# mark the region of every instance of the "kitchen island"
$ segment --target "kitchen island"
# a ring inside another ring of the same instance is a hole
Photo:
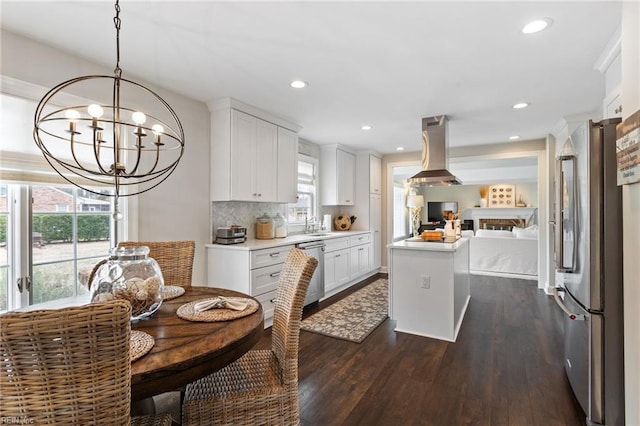
[[[459,330],[470,299],[469,254],[469,242],[467,238],[461,238],[452,242],[425,242],[420,239],[410,239],[396,242],[387,246],[389,263],[389,316],[396,321],[396,331],[455,342]]]

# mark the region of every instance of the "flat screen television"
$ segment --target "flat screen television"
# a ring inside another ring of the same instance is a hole
[[[428,222],[441,222],[444,220],[443,215],[443,211],[451,211],[454,213],[458,213],[458,203],[454,201],[427,201],[427,212]]]

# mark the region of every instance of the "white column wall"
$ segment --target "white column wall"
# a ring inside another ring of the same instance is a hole
[[[640,308],[640,257],[640,182],[632,184],[623,186],[623,237],[624,269],[624,320],[625,328],[624,332],[625,356],[625,396],[626,424],[630,426],[640,426],[640,355]],[[640,109],[640,2],[623,2],[622,29],[622,93],[623,119]]]

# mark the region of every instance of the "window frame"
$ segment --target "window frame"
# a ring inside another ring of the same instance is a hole
[[[307,195],[311,195],[311,201],[310,212],[305,215],[306,219],[309,220],[313,218],[317,221],[318,220],[319,204],[319,197],[320,193],[319,184],[319,159],[305,154],[298,154],[297,178],[296,191],[298,200]],[[289,203],[287,207],[287,218],[289,226],[295,231],[299,227],[304,231],[305,220],[292,220],[292,217],[290,213],[292,208],[296,208],[297,203]],[[301,175],[299,169],[300,162],[311,164],[313,168],[311,184],[308,179],[304,180],[299,179]],[[300,190],[300,185],[310,186],[313,187],[313,191],[308,191]]]

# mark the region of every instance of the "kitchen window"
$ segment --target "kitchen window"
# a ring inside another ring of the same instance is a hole
[[[317,198],[318,190],[317,186],[318,178],[318,167],[319,163],[318,159],[304,155],[298,155],[298,166],[297,203],[288,205],[288,223],[293,225],[300,224],[304,225],[305,221],[313,218],[317,221],[318,202]]]

